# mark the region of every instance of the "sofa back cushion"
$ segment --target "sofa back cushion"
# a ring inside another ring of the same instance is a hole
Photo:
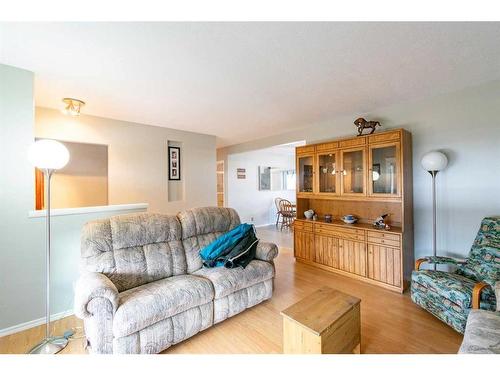
[[[178,214],[177,216],[181,224],[182,230],[182,240],[186,254],[187,272],[192,273],[202,268],[202,260],[199,254],[202,249],[213,241],[222,234],[227,232],[240,224],[240,219],[236,211],[230,208],[214,207],[204,207],[185,211]]]
[[[107,219],[92,221],[86,224],[82,230],[81,245],[81,266],[86,271],[103,273],[114,283],[120,292],[157,280],[186,273],[187,265],[181,238],[181,228],[176,216],[144,213],[120,215]]]
[[[457,273],[461,275],[477,281],[483,281],[493,286],[496,281],[500,280],[500,218],[488,217],[482,220],[480,228],[473,244],[466,263],[457,269]]]

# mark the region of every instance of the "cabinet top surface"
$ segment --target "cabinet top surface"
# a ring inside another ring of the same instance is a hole
[[[379,232],[382,233],[392,233],[401,234],[403,230],[399,227],[392,226],[389,230],[375,228],[372,224],[363,223],[347,224],[340,220],[334,220],[331,222],[327,222],[321,219],[317,220],[307,219],[296,219],[296,221],[312,223],[326,224],[331,225],[335,227],[339,227],[349,229],[361,229]]]
[[[345,137],[337,138],[332,139],[308,144],[301,146],[296,147],[296,149],[307,149],[316,146],[327,144],[333,142],[337,142],[351,140],[361,139],[366,138],[366,139],[371,138],[379,138],[385,136],[390,136],[391,134],[395,134],[399,133],[400,134],[408,131],[402,128],[398,128],[394,129],[388,129],[390,130],[376,132],[372,134],[366,134],[359,136],[354,135]]]
[[[281,314],[293,320],[305,328],[318,335],[323,333],[343,316],[350,311],[362,301],[358,298],[325,286],[320,288],[310,295],[301,300],[295,304],[282,311]]]

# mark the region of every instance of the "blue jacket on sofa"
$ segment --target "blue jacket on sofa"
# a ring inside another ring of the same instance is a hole
[[[208,267],[212,267],[223,266],[225,262],[225,258],[240,241],[254,231],[253,226],[254,225],[246,224],[241,224],[228,232],[220,236],[214,241],[201,250],[200,255],[203,261],[203,264]]]

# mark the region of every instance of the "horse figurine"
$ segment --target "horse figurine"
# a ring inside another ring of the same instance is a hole
[[[362,135],[364,129],[372,129],[370,133],[367,134],[373,134],[375,131],[376,126],[381,126],[380,122],[376,121],[367,121],[363,118],[359,118],[354,121],[354,123],[357,127],[358,131],[358,136]]]

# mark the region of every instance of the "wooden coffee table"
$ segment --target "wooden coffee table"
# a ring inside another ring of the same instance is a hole
[[[283,353],[288,354],[326,354],[355,353],[360,354],[360,344],[361,340],[360,327],[360,299],[328,287],[322,287],[307,297],[281,312],[283,319]]]

